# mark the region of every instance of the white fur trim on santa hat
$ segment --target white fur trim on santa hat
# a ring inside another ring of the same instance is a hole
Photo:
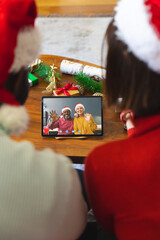
[[[64,107],[62,110],[62,114],[63,112],[63,111],[68,110],[71,112],[72,112],[70,108],[68,107]]]
[[[9,71],[10,72],[17,72],[23,67],[27,67],[33,60],[39,56],[40,48],[41,44],[40,35],[38,28],[30,26],[22,29],[18,34],[17,41],[17,45],[15,49],[15,57],[12,65]]]
[[[85,112],[85,108],[83,104],[80,103],[76,104],[75,109],[76,112],[77,107],[83,107],[83,108]]]
[[[115,9],[116,10],[115,19],[115,25],[118,29],[116,33],[117,37],[122,41],[127,44],[128,50],[132,52],[137,58],[145,62],[148,66],[152,70],[160,73],[160,40],[153,27],[150,22],[151,15],[148,8],[144,3],[144,0],[120,0]]]
[[[5,130],[7,132],[10,134],[18,135],[26,130],[29,120],[28,114],[25,108],[26,107],[20,106],[13,106],[6,104],[2,104],[0,107],[0,124]]]

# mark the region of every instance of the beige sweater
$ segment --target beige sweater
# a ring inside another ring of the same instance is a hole
[[[73,169],[72,164],[68,158],[60,154],[56,154],[48,148],[42,151],[36,151],[34,147],[30,142],[24,141],[19,143],[12,140],[9,136],[2,132],[0,132],[0,239],[7,240],[74,240],[81,234],[85,227],[87,216],[87,211],[85,203],[82,197],[80,183],[76,171]]]

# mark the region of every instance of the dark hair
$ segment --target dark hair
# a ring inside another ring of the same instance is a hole
[[[152,115],[160,112],[160,74],[157,73],[149,69],[147,65],[134,56],[132,52],[128,51],[128,48],[126,44],[118,39],[116,35],[117,28],[114,24],[114,19],[110,24],[108,28],[106,33],[105,38],[108,44],[108,52],[106,60],[107,75],[105,83],[105,89],[107,101],[109,106],[116,104],[119,97],[123,98],[121,109],[132,109],[136,116]]]
[[[15,99],[22,105],[24,104],[28,96],[29,89],[28,76],[28,69],[22,67],[18,73],[10,73],[5,83],[4,82],[4,87],[10,92],[14,95]],[[0,106],[4,103],[0,101]]]

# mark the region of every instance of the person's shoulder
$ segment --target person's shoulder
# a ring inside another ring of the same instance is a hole
[[[78,121],[78,119],[80,118],[76,117],[72,119],[74,119],[74,121]]]
[[[115,159],[115,161],[118,161],[118,157],[122,155],[126,148],[126,143],[127,139],[123,139],[121,140],[114,141],[107,143],[105,143],[96,147],[91,151],[86,159],[86,161],[104,162],[105,161],[109,162],[113,162],[113,159]]]
[[[8,154],[10,153],[13,157],[15,152],[16,155],[27,153],[33,151],[34,151],[34,145],[30,142],[25,140],[23,141],[18,142],[14,140],[7,135],[2,135],[4,136],[0,137],[0,145],[2,149],[2,152],[5,153],[7,149],[9,149]]]
[[[0,138],[1,148],[2,149],[1,152],[3,155],[4,157],[5,153],[8,157],[8,159],[15,159],[15,161],[19,161],[19,158],[21,162],[30,161],[36,161],[37,165],[40,164],[45,165],[50,164],[52,166],[57,164],[66,166],[72,166],[71,161],[69,158],[63,155],[56,153],[51,149],[49,148],[45,148],[41,150],[36,150],[34,145],[32,142],[28,141],[25,140],[25,141],[18,142],[12,139],[8,136],[5,137],[4,135],[2,139],[2,137]],[[5,140],[4,141],[4,136],[5,138]]]
[[[91,152],[91,153],[94,152],[110,151],[114,151],[115,149],[115,147],[123,145],[124,140],[119,140],[117,141],[113,141],[102,144],[94,148]]]

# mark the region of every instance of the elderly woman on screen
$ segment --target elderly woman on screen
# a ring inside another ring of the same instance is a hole
[[[91,114],[87,113],[83,113],[85,112],[85,108],[83,104],[79,103],[78,102],[75,106],[75,111],[74,128],[74,133],[78,135],[90,135],[94,134],[94,132],[97,128],[97,126]]]

